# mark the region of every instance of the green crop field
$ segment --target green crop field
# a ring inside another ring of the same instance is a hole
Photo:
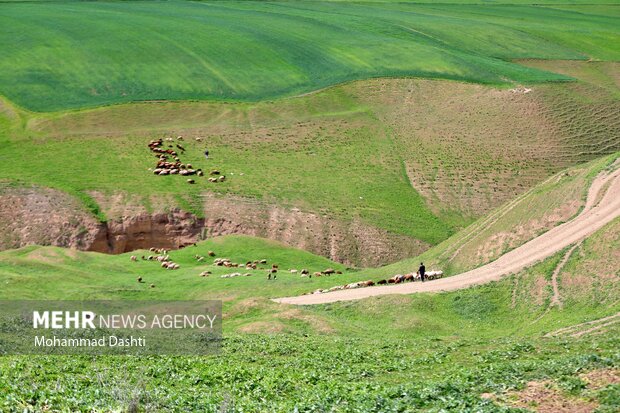
[[[386,76],[411,76],[452,79],[495,84],[568,80],[565,76],[512,63],[512,58],[617,60],[620,56],[618,20],[614,15],[615,5],[599,6],[595,12],[524,5],[480,5],[385,3],[293,2],[175,1],[163,2],[125,1],[121,2],[5,2],[0,4],[0,42],[3,46],[0,58],[0,93],[24,108],[40,112],[132,101],[169,99],[258,100],[297,94],[355,79]]]

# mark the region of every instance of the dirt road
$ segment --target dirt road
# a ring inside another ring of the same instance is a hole
[[[273,300],[282,303],[302,305],[317,304],[361,299],[374,296],[393,294],[409,294],[419,292],[451,291],[498,280],[507,275],[518,272],[589,236],[620,215],[620,168],[611,173],[602,173],[594,180],[589,190],[585,206],[582,212],[573,219],[552,229],[536,238],[505,254],[495,261],[470,271],[450,277],[424,283],[418,282],[385,286],[336,291],[328,293],[279,298]]]

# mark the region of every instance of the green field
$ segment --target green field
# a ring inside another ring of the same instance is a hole
[[[0,3],[0,42],[3,46],[0,62],[0,93],[25,108],[37,111],[51,111],[132,101],[201,99],[235,101],[261,100],[307,92],[331,85],[362,78],[411,76],[450,79],[493,84],[532,83],[569,79],[564,76],[511,63],[511,59],[527,58],[548,59],[596,59],[614,61],[620,58],[618,23],[615,5],[599,6],[595,12],[524,5],[482,5],[385,3],[293,2],[196,2],[182,1],[156,2],[102,2]]]

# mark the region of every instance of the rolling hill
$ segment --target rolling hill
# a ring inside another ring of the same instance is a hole
[[[170,253],[173,260],[181,264],[181,269],[171,272],[148,260],[130,261],[130,253],[115,256],[53,247],[32,246],[0,253],[1,298],[72,299],[223,299],[226,337],[221,355],[197,357],[69,357],[60,364],[54,356],[0,356],[0,389],[6,396],[0,405],[10,409],[53,410],[76,410],[86,405],[102,410],[135,408],[178,411],[207,406],[208,411],[260,410],[285,411],[296,408],[311,411],[334,405],[343,411],[399,409],[405,406],[452,411],[508,411],[527,402],[531,385],[547,387],[548,395],[537,400],[537,405],[591,406],[607,412],[617,408],[615,376],[617,372],[618,294],[618,219],[614,221],[569,252],[563,251],[519,273],[493,283],[455,292],[379,297],[358,301],[297,308],[272,302],[267,298],[376,276],[376,270],[353,270],[309,253],[266,240],[240,236],[217,238]],[[234,270],[195,260],[210,250],[238,262],[263,258],[281,265],[277,280],[267,280],[264,270],[249,271],[252,277],[219,278]],[[288,272],[289,267],[322,270],[330,265],[344,274],[308,279]],[[546,182],[526,197],[558,196]],[[568,170],[573,179],[560,180],[556,185],[566,188],[589,175]],[[611,164],[609,158],[592,163],[586,168],[591,174]],[[526,211],[531,202],[519,202],[512,210]],[[198,274],[208,268],[213,273],[206,278]],[[254,394],[273,395],[262,399]],[[138,257],[151,252],[137,251]]]
[[[32,242],[112,252],[122,252],[154,245],[174,247],[210,236],[238,233],[277,239],[342,262],[365,266],[390,263],[421,253],[477,219],[564,168],[620,150],[617,89],[613,75],[616,63],[556,62],[563,72],[581,80],[573,83],[506,89],[449,81],[378,79],[339,86],[301,97],[258,103],[153,102],[44,114],[23,111],[4,100],[0,114],[0,141],[4,157],[0,167],[3,184],[2,248],[15,248]],[[195,186],[180,177],[152,175],[155,162],[146,145],[151,138],[180,136],[185,136],[183,161],[206,170],[217,169],[227,176],[225,184],[211,184],[200,178]],[[201,153],[206,146],[212,151],[208,162]]]
[[[509,60],[523,58],[615,61],[619,58],[617,22],[614,5],[600,6],[596,11],[511,4],[502,5],[324,2],[307,1],[287,2],[201,2],[180,1],[158,2],[131,1],[125,2],[7,2],[2,4],[0,42],[4,45],[0,61],[0,93],[25,108],[37,111],[54,111],[133,101],[202,99],[232,101],[253,101],[293,95],[352,80],[373,77],[396,77],[409,76],[464,80],[472,82],[497,84],[532,83],[569,80],[566,76],[513,63]]]

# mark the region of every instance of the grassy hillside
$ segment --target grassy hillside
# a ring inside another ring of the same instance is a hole
[[[240,196],[253,202],[299,209],[345,221],[357,219],[370,226],[434,244],[565,167],[620,150],[617,89],[613,79],[615,63],[554,62],[546,64],[581,80],[573,84],[536,86],[528,93],[448,81],[402,80],[373,80],[339,86],[301,97],[261,103],[155,102],[49,114],[34,114],[17,109],[5,100],[0,108],[0,142],[6,162],[0,162],[0,177],[17,185],[36,185],[59,189],[79,198],[89,209],[104,218],[115,219],[131,214],[131,210],[109,206],[125,204],[150,213],[178,206],[199,216],[209,215],[202,195]],[[205,169],[217,168],[229,177],[225,184],[210,184],[203,179],[190,186],[180,177],[151,175],[155,159],[145,146],[151,138],[185,135],[183,161]],[[202,152],[205,146],[211,150],[211,160],[205,162]]]
[[[424,261],[430,268],[439,268],[450,274],[455,274],[475,268],[494,260],[506,252],[519,246],[540,234],[570,219],[583,208],[588,189],[595,176],[603,170],[616,170],[620,165],[618,161],[620,153],[612,155],[581,165],[569,169],[554,176],[492,212],[420,256],[390,265],[377,270],[379,274],[384,274],[408,272],[417,267],[420,261]]]
[[[271,303],[267,297],[340,281],[367,277],[362,273],[307,279],[282,272],[274,282],[259,276],[224,279],[217,277],[224,269],[192,263],[194,253],[209,249],[238,260],[263,257],[278,261],[282,267],[305,265],[315,270],[334,263],[266,241],[241,237],[227,237],[172,253],[182,267],[179,271],[165,271],[152,262],[130,262],[127,255],[111,256],[45,247],[31,247],[0,253],[0,298],[108,298],[131,299],[166,298],[223,298],[225,339],[220,356],[192,357],[65,357],[0,357],[0,405],[5,410],[96,410],[127,409],[181,411],[200,409],[204,411],[322,411],[335,408],[339,411],[397,411],[413,407],[435,411],[508,411],[524,400],[519,391],[534,380],[554,390],[548,399],[570,406],[588,402],[606,412],[618,410],[618,385],[592,384],[586,377],[617,373],[618,322],[580,325],[584,322],[618,313],[618,256],[620,221],[616,220],[583,243],[557,274],[562,306],[552,305],[551,276],[565,252],[500,282],[452,293],[370,298],[364,301],[298,308]],[[149,288],[134,281],[138,274],[157,287]],[[215,273],[206,279],[196,275],[206,267]]]
[[[595,12],[524,5],[411,4],[407,3],[270,2],[192,2],[182,1],[160,2],[128,1],[123,2],[0,3],[0,41],[4,45],[0,61],[0,93],[23,107],[38,111],[50,111],[131,101],[168,99],[257,100],[302,93],[349,80],[383,76],[412,76],[451,79],[497,84],[568,80],[565,76],[509,62],[516,58],[617,60],[620,56],[617,22],[612,6],[598,6]]]

